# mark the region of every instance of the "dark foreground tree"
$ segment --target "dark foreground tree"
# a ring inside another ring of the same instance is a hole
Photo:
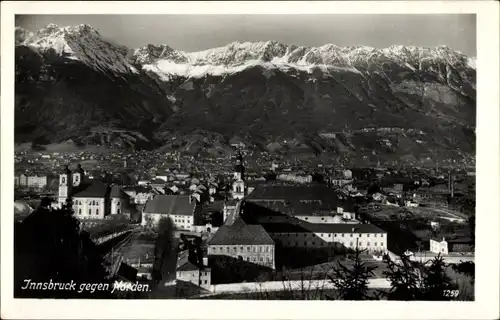
[[[470,261],[465,261],[467,262],[462,262],[458,264],[455,264],[452,266],[453,270],[466,276],[471,277],[472,281],[473,282],[474,282],[475,276],[475,263]]]
[[[429,266],[424,269],[425,277],[423,280],[422,300],[438,301],[443,300],[451,300],[448,298],[452,298],[452,294],[448,291],[455,289],[451,283],[451,278],[447,275],[446,270],[447,266],[441,256],[437,256],[431,261]]]
[[[174,243],[174,239],[173,234],[175,229],[173,221],[169,218],[161,218],[156,228],[157,234],[155,244],[155,259],[153,269],[153,281],[156,285],[160,281],[165,278],[166,275],[165,271],[172,271],[170,270],[165,270],[165,266],[172,260],[170,259],[177,259],[174,257],[176,250],[173,249]]]
[[[419,300],[420,295],[419,292],[419,288],[421,283],[420,274],[414,263],[406,256],[402,254],[400,263],[392,261],[388,255],[384,255],[384,259],[387,269],[383,273],[391,283],[391,288],[386,297],[390,300],[403,300],[407,301],[414,300]]]
[[[79,221],[73,215],[70,205],[60,209],[52,209],[49,204],[50,200],[44,199],[36,210],[22,222],[15,225],[14,292],[16,297],[65,298],[108,298],[110,291],[91,292],[87,291],[78,292],[79,285],[83,283],[107,283],[106,277],[107,273],[103,265],[103,256],[99,249],[89,237],[87,233],[80,231]],[[59,290],[48,286],[44,289],[40,284],[51,283],[75,283],[74,290]]]
[[[376,266],[368,267],[361,257],[362,250],[356,248],[353,257],[349,257],[349,261],[353,262],[351,266],[347,266],[340,262],[337,262],[337,266],[332,269],[332,273],[328,276],[337,289],[337,299],[348,300],[371,300],[375,298],[368,295],[368,282],[370,277],[374,276],[373,271],[377,268]]]
[[[417,300],[422,300],[439,301],[450,300],[454,297],[447,291],[454,289],[450,278],[446,273],[447,266],[441,256],[435,257],[431,262],[426,264],[416,261],[412,261],[407,255],[402,255],[400,261],[392,261],[388,255],[383,257],[388,268],[383,273],[391,283],[391,290],[385,294],[389,300],[402,300],[406,301]]]

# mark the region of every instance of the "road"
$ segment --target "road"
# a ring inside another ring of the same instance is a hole
[[[455,218],[452,218],[444,216],[442,218],[449,220],[459,220],[465,222],[466,220],[467,219],[462,216],[458,215],[450,210],[447,210],[439,208],[431,208],[435,211],[440,212],[446,215],[448,215],[453,217]]]
[[[317,280],[295,281],[277,281],[261,282],[237,283],[213,285],[211,287],[210,293],[200,295],[199,297],[204,297],[227,293],[261,292],[280,291],[293,291],[305,289],[306,290],[314,290],[318,289],[325,290],[330,290],[335,289],[335,285],[328,279],[326,280]],[[384,278],[377,278],[375,279],[370,279],[368,285],[369,288],[376,288],[381,289],[390,288],[390,281]]]

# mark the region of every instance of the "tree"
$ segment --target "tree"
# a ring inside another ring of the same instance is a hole
[[[473,215],[469,217],[468,221],[468,225],[470,229],[470,234],[472,242],[473,247],[475,248],[475,232],[476,222],[475,215]]]
[[[432,260],[430,266],[423,270],[426,272],[425,277],[423,280],[422,300],[438,301],[443,300],[448,300],[444,293],[448,290],[452,289],[451,279],[446,273],[446,268],[447,266],[441,256],[438,256]]]
[[[158,224],[157,229],[157,235],[155,243],[155,254],[154,271],[152,275],[154,284],[163,279],[164,273],[164,267],[170,260],[174,258],[172,256],[174,243],[173,236],[174,228],[174,224],[171,218],[161,218]]]
[[[351,267],[346,266],[340,262],[337,262],[337,266],[332,269],[332,274],[328,276],[335,286],[338,292],[338,298],[344,300],[370,300],[373,298],[368,295],[368,279],[374,275],[373,271],[378,267],[371,266],[373,267],[366,266],[366,263],[361,258],[361,253],[364,252],[357,247],[354,253],[354,257],[349,257],[349,260],[353,263]]]
[[[411,261],[408,256],[402,255],[400,263],[392,261],[388,255],[383,257],[388,269],[382,273],[391,281],[391,289],[386,295],[389,300],[403,300],[407,301],[414,300],[419,300],[442,301],[452,299],[445,295],[445,291],[453,289],[450,278],[446,273],[447,266],[444,262],[443,258],[439,255],[432,260],[429,266],[423,263],[415,261]]]
[[[384,258],[387,268],[383,273],[391,283],[391,289],[386,295],[389,300],[403,300],[407,301],[412,300],[418,300],[419,294],[420,277],[418,272],[411,260],[405,255],[401,255],[401,263],[398,264],[390,259],[389,255],[385,255]]]
[[[103,253],[92,241],[87,233],[80,231],[79,221],[73,216],[73,212],[69,203],[59,210],[51,208],[49,199],[43,199],[38,208],[21,223],[15,225],[15,287],[14,291],[16,297],[68,298],[108,297],[109,292],[76,292],[79,290],[23,290],[28,279],[34,282],[63,282],[68,283],[72,281],[78,284],[83,283],[106,283],[107,272],[104,267]]]

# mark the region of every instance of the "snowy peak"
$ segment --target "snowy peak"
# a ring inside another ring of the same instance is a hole
[[[131,58],[132,62],[136,64],[150,64],[155,62],[159,60],[166,59],[180,63],[184,63],[187,62],[187,58],[181,53],[177,51],[166,45],[157,45],[149,44],[139,49],[135,49]]]
[[[441,69],[457,69],[461,75],[465,69],[473,69],[474,63],[466,55],[445,46],[430,48],[397,45],[382,49],[365,46],[358,46],[342,47],[332,44],[328,44],[318,47],[308,47],[284,44],[274,41],[264,42],[234,42],[225,46],[196,52],[188,52],[176,51],[167,46],[148,46],[135,50],[134,59],[143,65],[144,69],[153,71],[166,80],[173,75],[188,77],[200,77],[208,74],[215,75],[238,72],[248,67],[259,65],[263,67],[287,69],[292,68],[309,71],[319,67],[323,70],[332,70],[339,69],[356,73],[383,71],[385,65],[393,65],[409,71],[422,70],[434,70],[439,73]]]
[[[98,31],[86,24],[82,24],[74,26],[60,27],[54,24],[50,24],[44,28],[39,30],[34,34],[28,37],[20,44],[33,47],[42,52],[53,52],[64,58],[79,61],[100,72],[106,73],[123,74],[127,74],[132,72],[137,73],[137,71],[128,61],[126,57],[126,52],[120,47],[102,39]]]

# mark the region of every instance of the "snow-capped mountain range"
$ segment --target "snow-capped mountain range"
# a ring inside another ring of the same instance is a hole
[[[311,72],[317,68],[324,70],[339,69],[356,73],[362,73],[373,70],[373,66],[383,67],[386,63],[395,63],[404,68],[413,71],[431,68],[437,64],[466,67],[475,69],[475,57],[468,57],[464,54],[444,46],[429,48],[396,45],[388,48],[378,49],[366,46],[342,47],[331,44],[327,44],[320,47],[310,47],[282,44],[275,41],[257,42],[234,42],[225,46],[197,52],[187,52],[175,50],[167,45],[147,45],[141,48],[128,50],[127,48],[113,44],[102,38],[98,31],[88,25],[61,27],[51,24],[33,34],[18,28],[17,32],[29,35],[20,44],[34,47],[42,51],[53,50],[58,54],[71,59],[79,60],[93,68],[103,71],[108,70],[119,73],[137,73],[136,66],[159,75],[163,80],[168,81],[171,76],[194,77],[202,77],[208,75],[219,75],[238,72],[250,67],[258,65],[266,68],[293,69]]]
[[[308,149],[313,155],[331,151],[333,156],[356,157],[360,155],[385,154],[388,158],[409,155],[416,157],[461,157],[465,154],[473,154],[475,146],[476,80],[475,58],[443,46],[432,48],[397,46],[380,49],[365,46],[345,47],[328,44],[318,47],[307,47],[273,41],[255,42],[234,42],[225,46],[197,52],[179,51],[167,45],[149,45],[136,49],[131,49],[113,42],[88,25],[61,27],[52,24],[33,33],[16,27],[16,141],[40,141],[57,142],[71,140],[83,145],[132,146],[136,148],[156,147],[181,148],[194,152],[192,146],[219,154],[229,140],[235,136],[242,137],[255,148],[276,150],[282,141],[299,141],[298,146],[284,148]],[[373,132],[370,128],[389,128],[389,131]]]
[[[127,59],[127,49],[113,44],[107,41],[103,40],[99,32],[90,26],[85,24],[65,27],[60,27],[54,24],[49,24],[47,27],[39,30],[35,33],[27,32],[19,28],[15,31],[28,36],[19,44],[33,47],[42,52],[47,52],[53,50],[55,53],[68,59],[78,60],[87,65],[99,71],[119,73],[127,74],[132,72],[138,73],[135,67],[132,66]]]

